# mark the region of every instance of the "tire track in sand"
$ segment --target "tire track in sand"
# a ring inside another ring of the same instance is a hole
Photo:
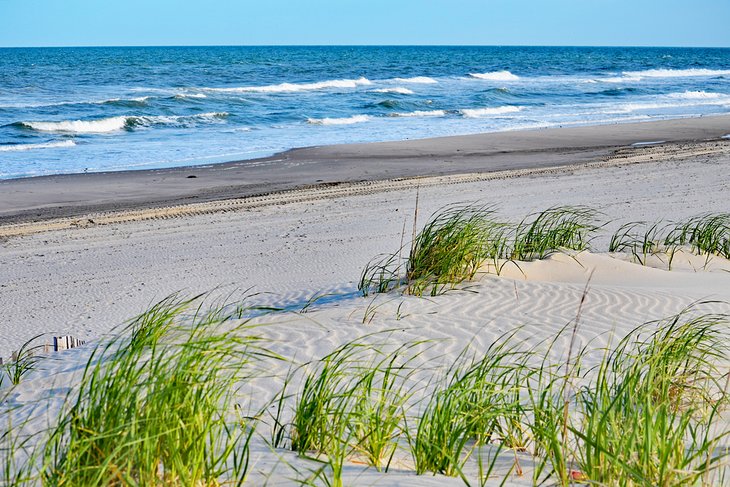
[[[150,220],[156,220],[187,217],[206,214],[238,211],[275,205],[279,205],[403,190],[417,186],[426,187],[460,184],[491,180],[570,173],[580,170],[629,165],[647,162],[672,161],[709,155],[730,154],[730,142],[720,141],[703,142],[619,148],[609,157],[581,164],[563,165],[541,168],[508,170],[480,173],[472,173],[438,176],[424,176],[371,181],[333,183],[254,196],[201,203],[194,203],[146,209],[99,213],[91,213],[83,217],[69,217],[42,221],[0,225],[0,239],[58,230]]]

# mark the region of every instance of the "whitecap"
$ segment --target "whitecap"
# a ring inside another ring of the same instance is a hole
[[[632,78],[663,78],[686,77],[700,77],[717,76],[730,75],[730,70],[717,70],[692,68],[690,69],[652,69],[640,71],[626,71],[622,73],[627,77]]]
[[[463,109],[459,111],[464,117],[469,118],[479,118],[489,116],[505,114],[514,113],[521,111],[523,107],[511,106],[502,106],[498,107],[491,108],[469,109]]]
[[[189,126],[198,122],[212,122],[226,117],[230,114],[224,112],[212,112],[200,114],[183,116],[120,116],[94,120],[83,120],[48,122],[42,121],[28,121],[20,122],[19,125],[41,132],[57,132],[83,134],[102,133],[111,133],[138,126],[166,125],[181,126]]]
[[[483,80],[502,81],[513,81],[521,79],[509,71],[505,70],[501,70],[503,71],[498,71],[482,73],[471,73],[469,74],[471,77]]]
[[[124,129],[130,117],[123,116],[114,117],[94,120],[81,120],[50,122],[38,121],[20,122],[21,125],[34,130],[44,132],[50,132],[87,133],[105,133],[117,131]]]
[[[227,88],[203,88],[208,91],[219,92],[232,92],[275,93],[310,91],[334,88],[345,89],[351,89],[363,85],[369,85],[373,83],[366,78],[362,77],[358,79],[344,79],[332,80],[310,83],[283,83],[274,85],[254,86]]]
[[[430,111],[420,111],[406,112],[394,113],[388,115],[394,117],[442,117],[446,115],[446,110],[432,110]]]
[[[416,76],[418,77],[404,78],[395,78],[394,81],[403,83],[426,84],[436,84],[439,82],[434,79],[430,77],[422,76]]]
[[[717,99],[723,97],[723,95],[719,93],[714,93],[702,91],[687,91],[680,93],[672,93],[666,96],[670,98],[681,99],[688,99],[692,100],[697,99]]]
[[[208,96],[203,93],[193,93],[189,94],[185,93],[179,93],[181,94],[176,94],[174,98],[179,99],[191,98],[196,99],[201,99],[208,98],[206,97]]]
[[[371,117],[367,115],[353,115],[355,116],[340,118],[326,118],[320,119],[310,118],[306,121],[310,124],[319,125],[347,125],[365,122],[369,121]]]
[[[0,145],[0,152],[19,151],[23,151],[39,149],[55,148],[72,147],[77,144],[72,140],[63,140],[65,141],[30,144],[22,144],[4,145]]]
[[[411,90],[404,87],[394,87],[392,88],[384,88],[372,90],[372,92],[377,93],[391,93],[395,94],[410,95],[415,93]]]

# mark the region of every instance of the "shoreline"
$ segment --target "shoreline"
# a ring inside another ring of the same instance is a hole
[[[131,211],[266,196],[294,190],[324,188],[345,184],[464,174],[478,174],[569,166],[609,160],[622,151],[644,151],[659,147],[671,148],[686,143],[711,142],[730,147],[730,141],[721,138],[730,132],[730,115],[632,123],[500,132],[401,141],[335,145],[293,149],[270,157],[209,165],[147,170],[40,176],[0,181],[0,226],[78,217],[92,214]]]

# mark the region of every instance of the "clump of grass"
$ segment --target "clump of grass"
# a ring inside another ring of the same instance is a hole
[[[588,207],[580,206],[561,206],[551,208],[526,218],[516,226],[514,234],[510,258],[516,260],[532,260],[544,258],[550,254],[565,249],[580,251],[587,249],[592,235],[599,227],[594,223],[597,213]]]
[[[722,465],[724,454],[715,450],[730,432],[718,433],[714,429],[721,409],[726,406],[727,396],[719,380],[723,375],[716,366],[717,360],[727,357],[726,317],[710,315],[690,318],[683,312],[664,323],[645,340],[639,337],[648,327],[642,327],[631,334],[601,363],[595,380],[578,394],[577,400],[583,419],[571,429],[577,440],[577,460],[582,473],[592,482],[614,485],[693,485],[706,480],[711,473]]]
[[[437,294],[447,287],[472,279],[484,261],[493,256],[495,252],[494,236],[503,225],[494,221],[494,207],[482,205],[454,205],[434,214],[416,237],[409,256],[406,271],[407,291],[419,295],[430,289],[432,295]]]
[[[692,250],[700,255],[715,255],[730,259],[730,213],[712,213],[697,216],[677,225],[667,237],[667,241],[680,245],[690,245]]]
[[[221,477],[240,483],[245,479],[248,467],[248,445],[252,432],[251,426],[232,417],[237,383],[250,373],[249,365],[258,355],[266,353],[249,333],[248,322],[222,330],[229,318],[220,311],[203,312],[199,307],[191,317],[186,316],[194,302],[171,297],[158,304],[135,320],[121,338],[96,349],[88,361],[77,391],[73,393],[44,449],[43,483],[57,485],[217,485]]]
[[[397,446],[397,440],[404,426],[404,406],[412,393],[404,387],[405,382],[412,372],[407,365],[416,357],[403,358],[415,344],[407,344],[393,352],[384,354],[377,359],[367,358],[374,350],[360,341],[346,343],[320,360],[307,376],[296,398],[293,417],[290,427],[291,448],[303,456],[325,456],[332,472],[332,485],[341,485],[342,466],[348,457],[357,457],[379,470],[387,471]],[[281,445],[282,427],[275,431],[277,443]],[[286,398],[285,392],[280,392],[279,399]]]
[[[417,475],[429,472],[464,478],[463,467],[475,447],[492,441],[498,441],[500,445],[520,450],[524,445],[520,420],[524,412],[519,395],[519,383],[525,370],[523,355],[510,342],[511,335],[493,343],[479,360],[472,361],[467,366],[459,365],[459,359],[447,373],[446,386],[432,394],[417,422],[415,434],[410,440]]]
[[[705,255],[709,258],[714,255],[730,259],[730,213],[711,213],[693,217],[683,222],[672,224],[664,224],[657,222],[649,225],[644,222],[632,222],[622,225],[612,236],[609,246],[609,252],[629,252],[639,264],[646,265],[648,256],[660,254],[666,254],[668,258],[668,268],[671,270],[673,260],[677,250],[684,249],[699,255]]]
[[[19,384],[24,376],[28,373],[34,370],[40,358],[39,354],[43,351],[43,345],[34,345],[34,342],[44,335],[37,335],[24,343],[18,351],[14,355],[14,359],[3,366],[5,374],[0,370],[0,387],[7,373],[8,378],[13,385]]]
[[[433,215],[414,239],[407,259],[401,259],[402,252],[382,255],[370,262],[361,275],[358,288],[363,294],[387,292],[402,287],[406,292],[416,295],[430,294],[435,296],[465,281],[471,280],[486,261],[492,260],[498,275],[503,265],[497,261],[505,258],[509,261],[538,259],[563,249],[578,250],[586,249],[592,234],[598,228],[593,222],[596,212],[586,207],[554,207],[524,219],[520,224],[514,225],[496,220],[494,206],[475,204],[459,204],[446,207]]]
[[[664,253],[669,257],[668,266],[670,270],[673,258],[678,248],[676,240],[668,238],[668,230],[671,226],[660,222],[655,222],[648,226],[646,222],[630,222],[620,226],[612,236],[609,245],[609,252],[628,252],[641,265],[647,265],[648,257],[659,254]]]

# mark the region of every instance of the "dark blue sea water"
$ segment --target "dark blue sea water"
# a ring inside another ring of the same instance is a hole
[[[730,49],[527,47],[172,47],[112,48],[0,49],[0,179],[46,174],[167,167],[253,158],[296,147],[347,142],[376,141],[566,125],[612,123],[730,113]]]

